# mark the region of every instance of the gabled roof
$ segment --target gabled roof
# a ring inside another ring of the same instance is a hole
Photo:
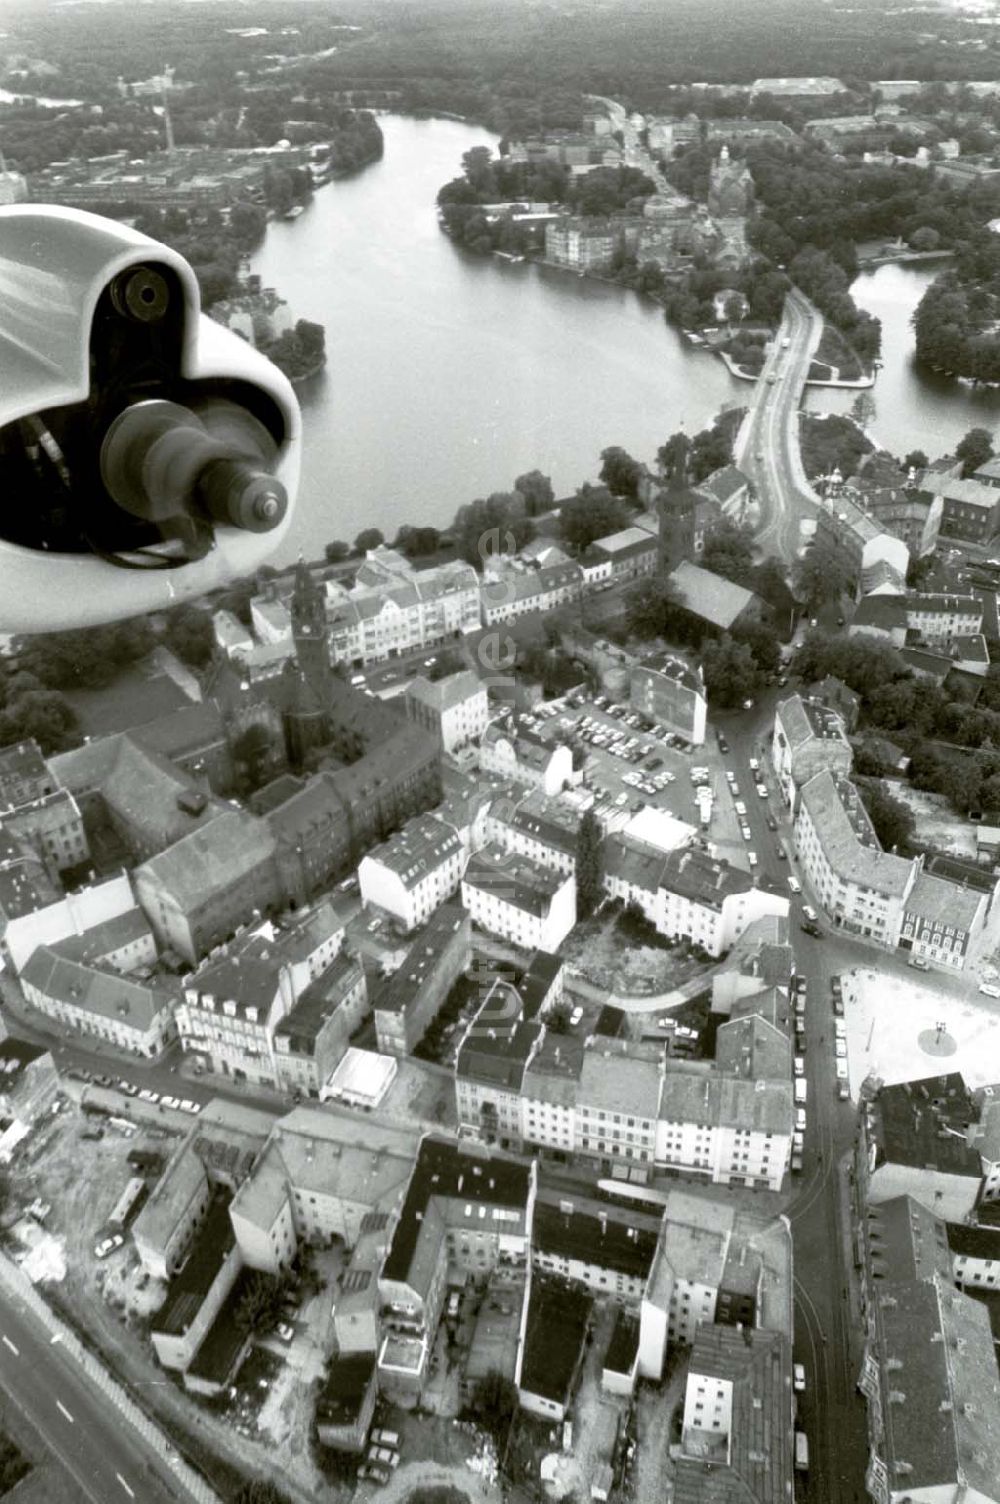
[[[683,561],[674,568],[669,577],[679,590],[682,602],[689,611],[723,630],[728,630],[748,607],[758,599],[754,593],[688,561]]]
[[[228,808],[203,829],[194,831],[136,869],[137,880],[145,874],[169,893],[180,906],[190,910],[206,902],[221,891],[233,888],[274,857],[275,840],[266,822],[244,812]]]

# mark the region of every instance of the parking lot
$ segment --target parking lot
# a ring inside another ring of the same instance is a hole
[[[562,739],[586,753],[585,782],[596,795],[605,794],[621,809],[635,811],[647,804],[691,820],[691,811],[679,790],[687,792],[691,747],[626,704],[616,702],[601,694],[591,701],[578,693],[534,708],[540,734],[548,740]]]

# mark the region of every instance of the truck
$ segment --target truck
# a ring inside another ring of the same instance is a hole
[[[794,1462],[795,1470],[804,1473],[808,1471],[809,1460],[808,1437],[803,1431],[795,1430],[795,1445]]]

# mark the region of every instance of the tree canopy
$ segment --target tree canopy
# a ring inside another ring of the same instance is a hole
[[[585,481],[572,498],[563,503],[560,512],[560,530],[563,538],[576,549],[583,550],[596,539],[618,531],[627,526],[631,514],[628,506],[620,496],[615,496],[605,485],[597,486]]]

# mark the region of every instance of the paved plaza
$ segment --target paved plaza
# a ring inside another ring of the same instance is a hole
[[[946,1072],[961,1072],[969,1089],[1000,1082],[1000,1001],[975,992],[969,997],[957,998],[934,989],[927,981],[916,974],[912,981],[864,967],[842,975],[848,1045],[849,1080],[852,1098],[857,1099],[862,1082],[871,1072],[887,1085]]]

